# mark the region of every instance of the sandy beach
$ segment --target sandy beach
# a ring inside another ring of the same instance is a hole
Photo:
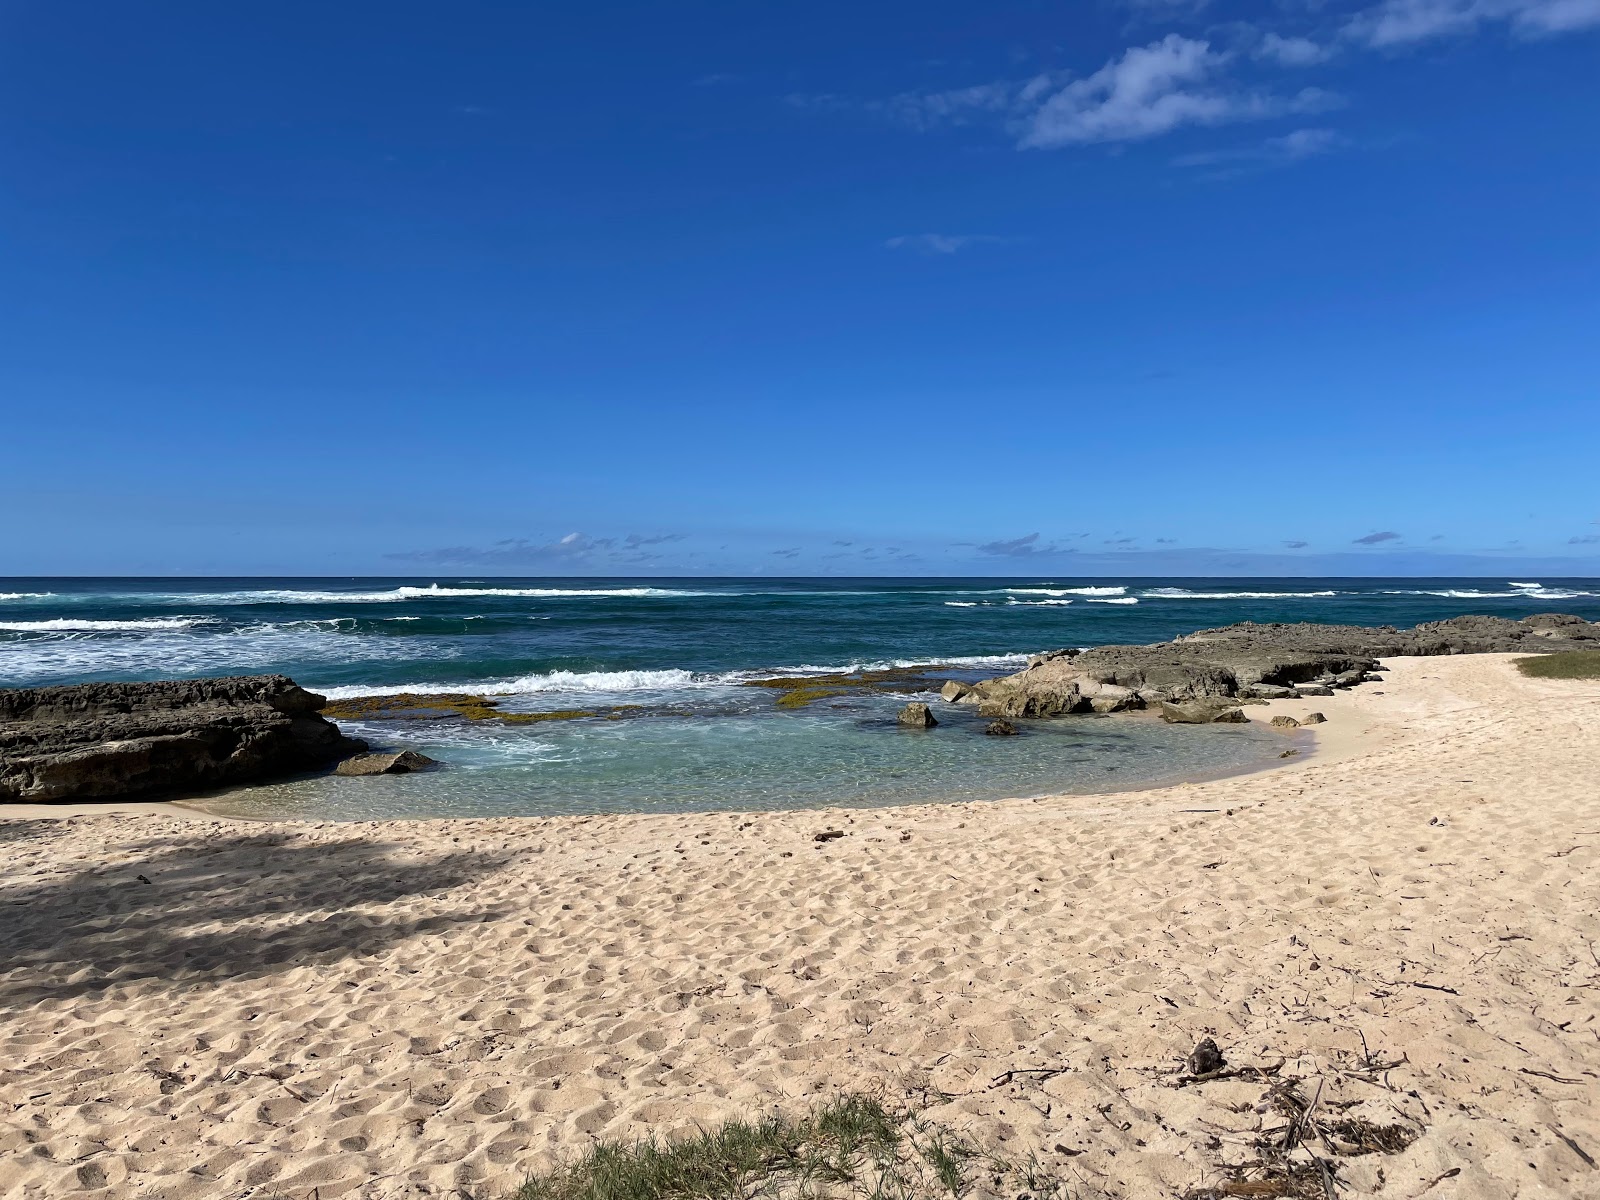
[[[1386,682],[1327,698],[1249,708],[1251,719],[1324,711],[1318,747],[1261,774],[1116,795],[870,810],[343,824],[226,822],[159,806],[42,816],[22,805],[0,811],[6,870],[0,934],[0,1196],[391,1198],[503,1196],[530,1170],[592,1143],[804,1106],[842,1089],[878,1089],[1008,1160],[1033,1159],[1073,1197],[1168,1197],[1224,1182],[1278,1117],[1266,1094],[1287,1080],[1334,1119],[1405,1130],[1396,1153],[1317,1152],[1336,1166],[1339,1195],[1600,1198],[1600,685],[1520,678],[1505,655],[1390,660]],[[1182,1058],[1210,1036],[1240,1073],[1185,1083]]]

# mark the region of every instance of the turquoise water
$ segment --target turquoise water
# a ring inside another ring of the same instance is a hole
[[[919,733],[896,727],[893,712],[911,696],[841,696],[795,712],[775,708],[773,691],[741,686],[753,677],[889,665],[938,664],[934,676],[972,679],[1016,669],[1030,652],[1061,646],[1153,641],[1246,619],[1407,625],[1473,611],[1512,616],[1563,610],[1600,620],[1600,581],[1264,579],[484,580],[439,577],[414,579],[0,580],[0,686],[280,671],[333,697],[407,691],[496,693],[507,712],[640,705],[646,715],[516,726],[487,722],[345,722],[377,745],[419,747],[448,765],[420,776],[372,779],[310,779],[253,790],[222,803],[229,811],[335,817],[422,816],[813,806],[1107,791],[1196,774],[1245,770],[1276,760],[1285,741],[1250,727],[1173,727],[1135,716],[1024,723],[1020,738],[986,738],[971,711],[939,704],[940,728]]]

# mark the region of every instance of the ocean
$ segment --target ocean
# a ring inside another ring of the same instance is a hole
[[[1474,611],[1512,617],[1561,610],[1600,620],[1600,580],[1364,579],[901,579],[530,579],[420,578],[0,579],[0,687],[277,672],[333,699],[408,692],[493,694],[505,712],[593,711],[596,716],[515,725],[497,721],[366,719],[340,723],[377,746],[419,748],[445,765],[420,775],[369,779],[307,778],[207,798],[206,807],[228,813],[345,819],[843,806],[1116,791],[1185,777],[1252,770],[1276,760],[1287,742],[1254,727],[1170,727],[1141,717],[1082,717],[1023,723],[1020,738],[988,738],[972,710],[940,705],[935,731],[900,730],[893,715],[914,694],[830,696],[790,709],[754,679],[870,668],[927,667],[932,678],[975,679],[1019,669],[1031,653],[1058,647],[1150,642],[1243,620],[1409,625]]]

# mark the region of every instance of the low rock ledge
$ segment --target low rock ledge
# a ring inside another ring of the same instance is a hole
[[[327,701],[281,674],[135,683],[96,683],[40,688],[0,689],[0,801],[53,801],[164,797],[222,786],[264,781],[322,767],[367,749],[365,742],[343,736],[337,725],[317,713]]]

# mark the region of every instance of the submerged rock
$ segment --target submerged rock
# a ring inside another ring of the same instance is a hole
[[[989,723],[984,731],[987,736],[1018,736],[1018,730],[1010,721],[999,719]]]
[[[361,776],[410,773],[436,764],[436,760],[413,750],[404,750],[400,752],[363,754],[339,762],[334,773],[341,776]]]
[[[901,726],[926,729],[936,727],[939,723],[934,717],[928,705],[922,702],[911,702],[898,712],[897,721]]]
[[[1210,699],[1204,699],[1183,704],[1164,702],[1160,705],[1160,717],[1168,723],[1202,724],[1211,723],[1243,723],[1249,721],[1241,708],[1227,702]]]
[[[55,687],[0,690],[0,799],[44,801],[150,797],[266,780],[319,767],[366,749],[366,743],[344,736],[334,723],[317,714],[326,701],[281,674],[138,683],[96,683]]]

